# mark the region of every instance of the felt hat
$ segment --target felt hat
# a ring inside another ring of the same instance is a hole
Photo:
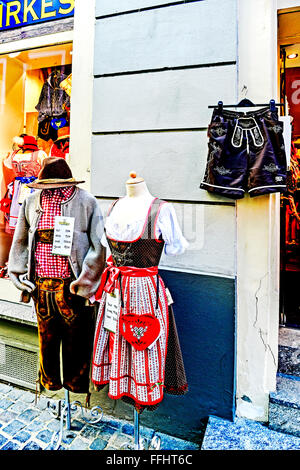
[[[56,142],[63,139],[70,138],[70,128],[68,127],[60,127],[62,128],[58,128],[57,133],[57,139],[54,141]]]
[[[43,160],[42,167],[38,176],[38,179],[31,183],[27,184],[28,187],[36,189],[52,189],[64,187],[72,186],[76,185],[80,183],[84,183],[84,181],[76,181],[72,174],[71,170],[69,166],[64,158],[56,157],[48,157]]]

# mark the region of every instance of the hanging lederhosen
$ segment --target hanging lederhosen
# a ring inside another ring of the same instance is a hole
[[[208,129],[209,136],[207,165],[204,177],[199,187],[213,193],[236,199],[243,198],[247,191],[251,197],[278,192],[284,192],[286,188],[286,158],[283,135],[283,123],[278,120],[277,111],[272,111],[268,108],[246,113],[214,109],[212,119]]]

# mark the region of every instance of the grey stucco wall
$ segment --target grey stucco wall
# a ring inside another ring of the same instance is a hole
[[[127,1],[121,0],[109,1],[97,0],[96,5],[91,180],[91,188],[105,214],[113,199],[125,195],[125,182],[132,169],[145,179],[151,194],[173,203],[184,234],[191,245],[184,255],[176,257],[163,257],[160,266],[162,275],[175,298],[174,311],[190,386],[189,393],[184,397],[166,397],[160,407],[153,413],[144,413],[141,419],[143,423],[185,437],[197,438],[202,419],[212,413],[232,419],[234,411],[235,334],[236,208],[232,200],[211,195],[198,188],[205,169],[207,154],[207,130],[212,111],[207,107],[221,100],[232,103],[237,100],[237,62],[236,0],[210,0],[187,2],[172,2],[141,0]],[[117,415],[123,413],[125,405],[117,400],[113,412]],[[100,402],[107,403],[106,392],[102,391],[99,397]]]

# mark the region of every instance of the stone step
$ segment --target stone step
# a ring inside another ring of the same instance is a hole
[[[300,438],[300,410],[293,408],[273,403],[270,403],[269,412],[269,429],[279,432],[292,435]]]
[[[208,422],[202,444],[201,450],[300,450],[300,438],[295,436],[272,430],[265,425],[257,422],[241,418],[236,418],[233,422],[220,418],[210,416]]]
[[[277,382],[277,391],[270,394],[269,413],[269,428],[275,431],[281,432],[295,436],[300,438],[300,378],[296,376],[286,376],[278,373]]]
[[[290,346],[283,345],[279,345],[278,352],[278,372],[283,374],[295,376],[300,378],[300,352],[299,348],[294,348]]]
[[[300,378],[296,376],[285,375],[278,373],[276,381],[277,383],[275,392],[270,393],[270,403],[286,406],[285,407],[295,408],[300,410]]]
[[[300,329],[280,327],[279,332],[279,340],[278,363],[278,372],[284,374],[300,377]]]

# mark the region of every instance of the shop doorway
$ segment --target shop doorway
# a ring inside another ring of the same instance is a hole
[[[46,156],[62,156],[68,160],[71,95],[72,63],[72,42],[51,46],[19,51],[10,54],[0,55],[0,114],[1,118],[0,149],[0,182],[1,186],[0,221],[0,278],[8,279],[7,274],[7,262],[17,216],[18,209],[26,192],[26,177],[37,177],[22,170],[18,177],[25,178],[21,185],[16,182],[16,168],[11,164],[14,159],[20,162],[31,158],[30,153],[41,163]],[[18,185],[18,198],[15,197]],[[16,204],[16,211],[11,209]],[[24,145],[24,140],[30,144]]]
[[[279,29],[278,33],[279,45],[280,74],[279,78],[280,90],[280,99],[284,106],[280,109],[283,115],[291,117],[291,148],[286,151],[289,165],[288,176],[288,192],[281,196],[281,212],[280,289],[280,325],[292,328],[300,328],[300,297],[299,293],[300,279],[300,8],[279,11]]]

